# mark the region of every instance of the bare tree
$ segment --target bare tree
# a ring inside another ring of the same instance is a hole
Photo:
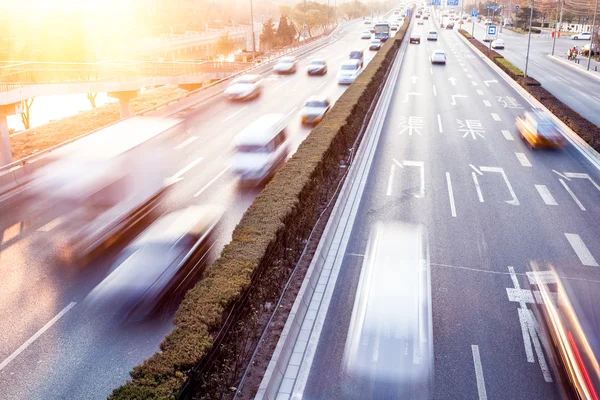
[[[97,93],[87,93],[87,98],[89,101],[93,109],[94,108],[95,110],[96,106],[96,101]]]
[[[22,123],[23,123],[25,130],[30,129],[30,110],[35,98],[30,98],[32,99],[27,99],[22,102],[24,110],[21,114]]]

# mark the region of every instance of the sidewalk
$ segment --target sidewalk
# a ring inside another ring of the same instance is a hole
[[[588,72],[587,68],[587,64],[588,60],[587,57],[578,56],[575,61],[569,61],[566,56],[567,55],[562,54],[553,56],[549,54],[548,57],[569,66],[594,78],[600,80],[600,62],[592,59],[590,63],[590,68]]]

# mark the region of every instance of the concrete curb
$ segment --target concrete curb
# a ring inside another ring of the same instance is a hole
[[[594,149],[561,120],[555,115],[538,100],[523,88],[499,67],[484,55],[461,34],[458,31],[457,34],[477,56],[484,60],[492,69],[516,91],[533,107],[541,109],[553,119],[561,129],[566,139],[596,168],[600,171],[600,154]]]
[[[316,297],[325,298],[332,295],[333,287],[327,286],[327,294],[320,274],[325,270],[332,269],[332,261],[328,254],[341,246],[341,242],[348,239],[360,201],[360,194],[366,183],[366,179],[377,145],[391,97],[391,93],[386,102],[382,93],[357,154],[348,174],[317,248],[299,292],[296,298],[274,352],[272,356],[255,398],[261,400],[274,400],[278,398],[278,393],[299,337],[305,320],[322,318],[323,311],[319,310],[319,316],[312,305]],[[389,90],[392,94],[407,46],[408,41],[403,41],[390,70],[386,84],[392,79],[394,83]],[[310,338],[304,345],[303,357],[311,358],[310,352],[314,355],[320,333],[312,329]],[[309,370],[298,369],[297,380],[304,379],[304,384],[294,388],[293,398],[301,397]],[[332,270],[330,279],[337,277],[337,273]],[[352,195],[352,201],[348,201]]]
[[[552,59],[568,66],[571,68],[590,76],[591,77],[600,81],[600,72],[590,71],[589,71],[582,66],[573,62],[564,59],[558,56],[557,56],[549,54],[547,56]]]

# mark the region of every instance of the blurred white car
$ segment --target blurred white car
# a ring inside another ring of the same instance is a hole
[[[487,26],[492,25],[492,21],[490,19],[486,19],[484,22],[484,26],[485,25]]]
[[[379,39],[372,39],[369,45],[369,50],[378,50],[381,48],[382,44],[381,40]]]
[[[325,60],[323,59],[314,59],[309,62],[309,64],[307,70],[308,75],[325,75],[327,72],[327,64]]]
[[[350,59],[343,62],[337,75],[338,84],[351,84],[356,78],[360,73],[361,69],[361,65],[359,60],[354,59]]]
[[[274,71],[280,74],[284,74],[295,73],[297,69],[297,61],[295,57],[291,56],[287,56],[281,58],[274,67]]]
[[[417,22],[418,25],[423,25],[424,23],[422,19],[419,19]]]
[[[370,39],[371,37],[371,32],[367,30],[367,31],[362,32],[361,37],[361,39]]]
[[[330,103],[328,99],[324,97],[312,96],[307,101],[303,107],[300,112],[302,124],[311,125],[316,125],[324,118],[325,114],[329,111],[330,107]]]
[[[430,31],[427,36],[427,40],[432,40],[437,41],[438,37],[438,35],[437,31]]]
[[[572,36],[572,39],[575,40],[591,40],[591,33],[589,32],[582,32],[584,33],[579,33]]]
[[[503,39],[497,39],[492,41],[491,46],[492,49],[504,49],[504,43]]]
[[[435,50],[431,55],[430,60],[432,64],[440,63],[442,64],[446,64],[446,57],[447,59],[445,52],[442,50]]]
[[[224,93],[225,97],[231,100],[245,100],[258,97],[261,93],[262,85],[262,80],[260,75],[249,74],[236,77],[225,90]]]

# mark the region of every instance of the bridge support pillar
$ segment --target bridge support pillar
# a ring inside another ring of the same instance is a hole
[[[128,117],[131,113],[130,100],[138,96],[139,94],[139,89],[134,91],[129,91],[111,92],[107,93],[108,97],[114,98],[119,100],[120,104],[120,117],[123,118]]]
[[[0,105],[0,166],[8,165],[8,164],[12,163],[12,154],[10,144],[9,130],[7,118],[8,115],[14,115],[22,113],[22,106],[20,102],[12,104],[4,105]]]

